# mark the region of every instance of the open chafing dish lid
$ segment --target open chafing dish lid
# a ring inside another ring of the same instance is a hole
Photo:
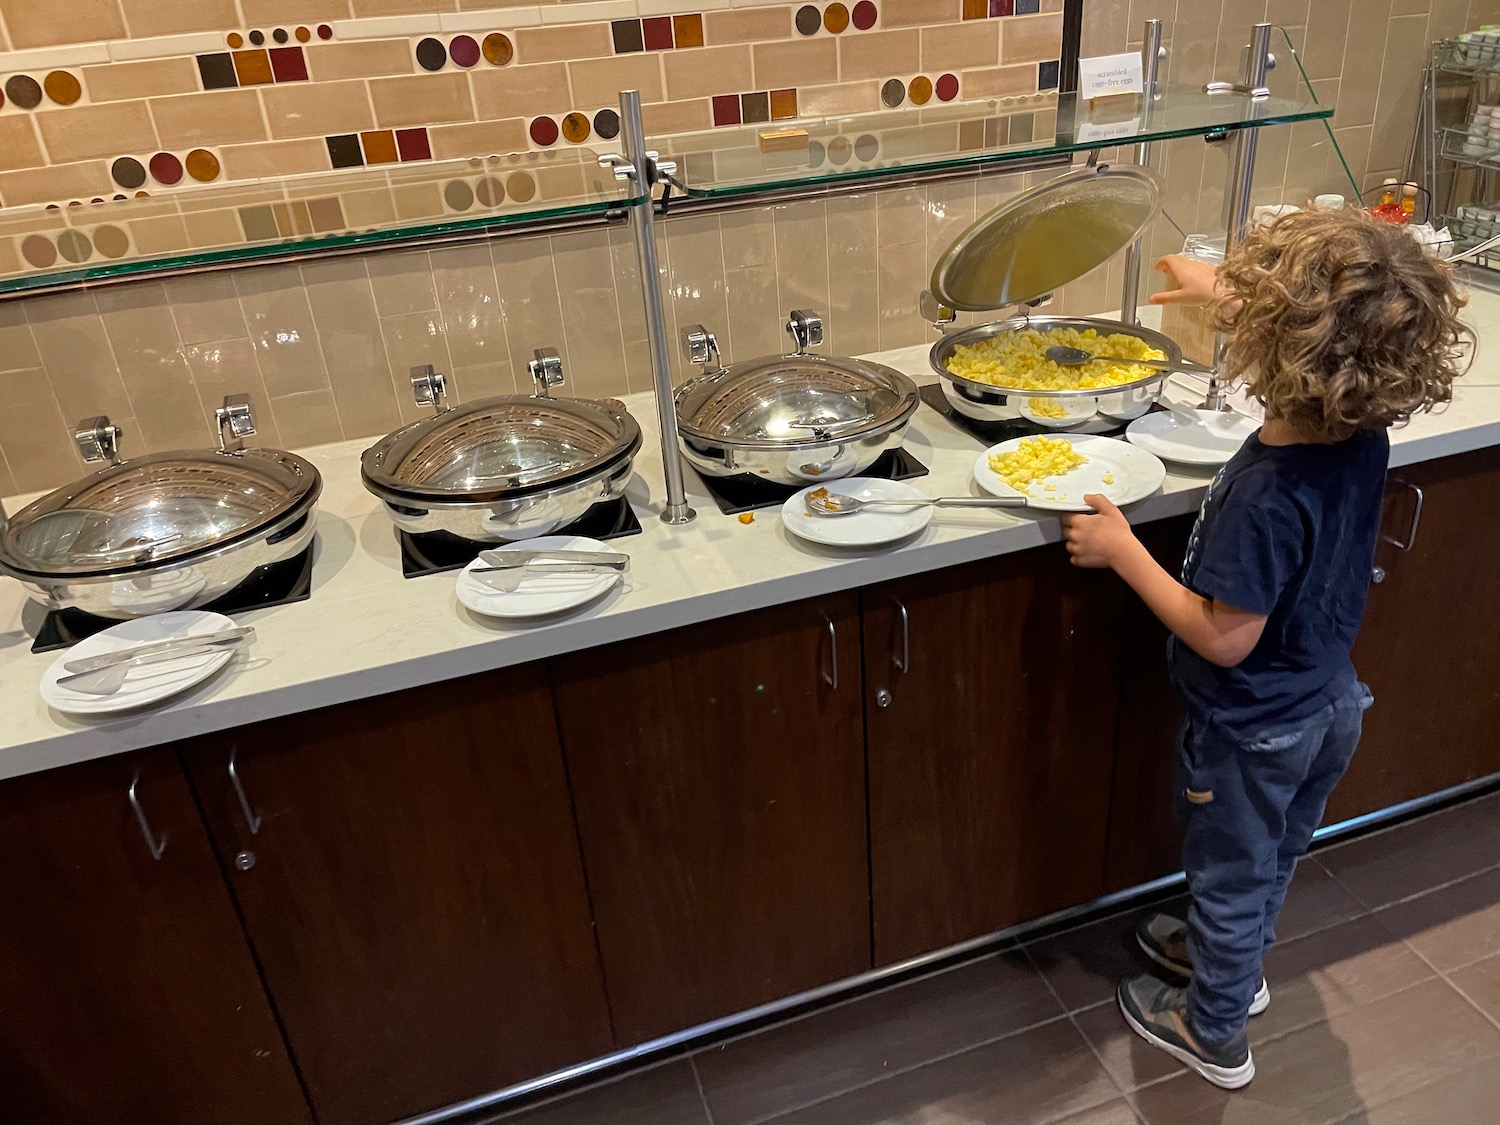
[[[1135,240],[1160,210],[1160,179],[1146,168],[1101,166],[1076,171],[1023,192],[980,218],[960,235],[938,261],[931,278],[931,293],[941,304],[956,310],[981,312],[1022,304],[1051,293],[1105,263]]]
[[[598,401],[518,396],[493,397],[463,405],[393,432],[362,454],[362,471],[367,485],[387,499],[435,504],[488,503],[554,489],[582,481],[633,456],[641,443],[640,427],[626,411]]]
[[[99,576],[192,559],[251,538],[296,509],[312,502],[321,490],[320,474],[312,464],[293,454],[273,449],[251,449],[230,453],[211,451],[175,451],[132,459],[105,468],[53,492],[16,513],[0,541],[0,560],[13,571],[41,576]]]
[[[676,395],[680,429],[689,437],[747,447],[782,447],[845,440],[894,425],[915,410],[919,394],[913,381],[895,369],[859,359],[802,354],[753,358],[689,381]]]

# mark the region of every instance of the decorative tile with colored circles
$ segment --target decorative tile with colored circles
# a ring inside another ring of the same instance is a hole
[[[331,166],[335,169],[394,163],[408,163],[433,159],[428,131],[423,127],[391,130],[377,130],[354,134],[333,135],[325,138]]]
[[[614,54],[619,54],[701,47],[705,44],[702,13],[688,13],[675,15],[611,20],[611,37]]]
[[[961,12],[963,20],[969,20],[1008,16],[1025,12],[1028,0],[963,0]],[[1040,0],[1030,0],[1029,12],[1038,12]]]
[[[199,55],[195,58],[204,90],[214,90],[261,85],[309,81],[309,73],[303,48],[298,45],[264,49],[249,49]]]
[[[795,88],[713,96],[711,103],[714,127],[744,124],[752,124],[793,119],[798,116],[798,96]]]
[[[463,69],[472,69],[482,61],[494,66],[506,66],[513,60],[515,52],[512,39],[506,33],[492,32],[479,39],[469,34],[455,35],[445,41],[435,36],[426,36],[412,41],[414,56],[419,70],[435,73],[443,70],[450,65]]]
[[[868,31],[878,23],[878,7],[870,0],[859,0],[852,8],[840,0],[836,0],[821,9],[813,4],[805,4],[795,12],[794,25],[798,33],[804,36],[814,36],[821,30],[834,35],[842,34],[852,26],[859,31]]]

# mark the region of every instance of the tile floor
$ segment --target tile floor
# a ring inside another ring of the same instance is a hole
[[[1111,996],[1118,976],[1146,967],[1132,940],[1128,915],[1110,918],[824,1010],[501,1119],[504,1125],[1342,1125],[1493,1125],[1500,1120],[1500,797],[1499,793],[1315,854],[1298,873],[1266,971],[1273,993],[1272,1008],[1252,1025],[1258,1078],[1237,1094],[1218,1090],[1139,1041],[1122,1023]]]

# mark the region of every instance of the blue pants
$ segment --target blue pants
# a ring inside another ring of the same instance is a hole
[[[1261,982],[1263,954],[1275,942],[1274,928],[1298,860],[1306,853],[1332,791],[1347,769],[1361,734],[1363,713],[1373,701],[1367,686],[1357,682],[1335,702],[1307,720],[1269,727],[1248,739],[1238,739],[1212,723],[1190,718],[1184,725],[1178,756],[1177,812],[1184,831],[1183,865],[1191,894],[1188,943],[1194,971],[1189,991],[1189,1016],[1196,1031],[1204,1040],[1226,1042],[1245,1026],[1250,1004]]]

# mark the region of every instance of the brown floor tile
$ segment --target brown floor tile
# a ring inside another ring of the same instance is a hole
[[[1110,1002],[1076,1013],[1073,1017],[1079,1029],[1092,1045],[1111,1077],[1127,1092],[1178,1073],[1183,1073],[1185,1069],[1167,1054],[1149,1045],[1127,1025],[1116,1003]]]
[[[1348,920],[1365,913],[1365,907],[1346,890],[1312,857],[1306,857],[1298,866],[1276,927],[1279,941],[1287,941]]]
[[[1495,955],[1448,974],[1451,982],[1494,1020],[1500,1021],[1500,955]]]
[[[1140,1119],[1125,1100],[1118,1100],[1055,1121],[1050,1125],[1139,1125]],[[995,1122],[1009,1121],[1005,1118],[994,1118]]]
[[[1135,1095],[1138,1112],[1152,1125],[1321,1125],[1344,1120],[1358,1121],[1362,1107],[1384,1103],[1420,1086],[1454,1075],[1487,1060],[1500,1059],[1500,1033],[1443,981],[1434,979],[1381,1001],[1355,1008],[1255,1048],[1257,1076],[1250,1086],[1233,1093],[1220,1090],[1192,1074],[1144,1088]]]
[[[1372,909],[1423,892],[1432,887],[1493,866],[1500,857],[1500,794],[1493,794],[1383,832],[1317,853],[1317,860],[1356,897]]]
[[[703,1051],[694,1057],[716,1125],[734,1125],[786,1112],[917,1065],[1064,1014],[1044,982],[1021,952],[989,957]]]
[[[1392,932],[1404,938],[1422,955],[1444,972],[1500,952],[1500,867],[1435,891],[1397,904],[1381,911],[1378,916]]]
[[[1259,1043],[1346,1010],[1390,996],[1434,977],[1433,970],[1371,915],[1274,947],[1266,958],[1265,971],[1272,995],[1271,1009],[1250,1022],[1252,1042]]]
[[[1500,1115],[1500,1067],[1493,1062],[1484,1062],[1453,1076],[1419,1089],[1410,1091],[1390,1101],[1356,1114],[1339,1125],[1480,1125],[1486,1125]]]
[[[709,1125],[689,1062],[685,1059],[679,1059],[572,1095],[535,1108],[494,1119],[492,1125]]]
[[[1067,1020],[1059,1020],[894,1077],[773,1120],[776,1125],[933,1125],[940,1122],[992,1122],[1007,1125],[1032,1125],[1078,1114],[1079,1124],[1098,1125],[1082,1114],[1118,1098],[1118,1091],[1080,1035]]]
[[[1152,964],[1134,940],[1134,913],[1114,916],[1040,941],[1026,947],[1034,963],[1071,1012],[1114,998],[1116,986],[1123,977],[1146,971]],[[1171,903],[1159,909],[1172,909]]]

